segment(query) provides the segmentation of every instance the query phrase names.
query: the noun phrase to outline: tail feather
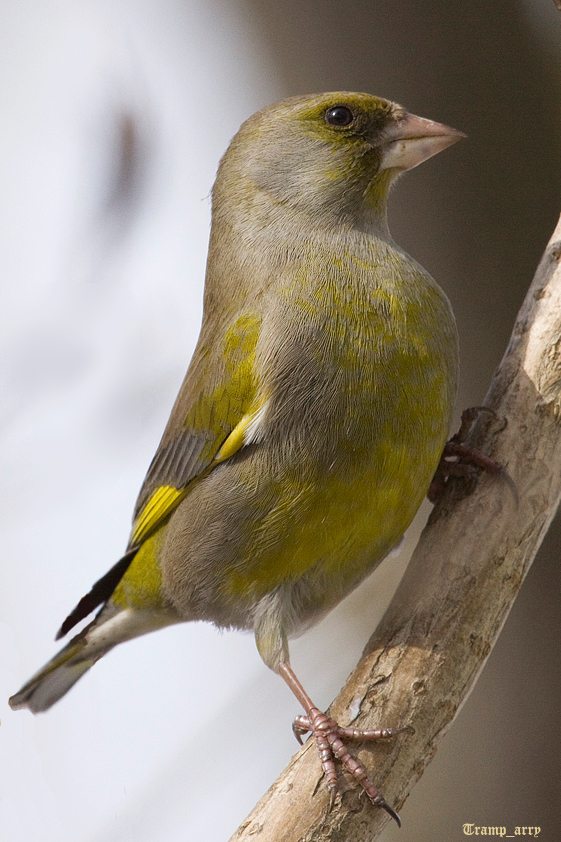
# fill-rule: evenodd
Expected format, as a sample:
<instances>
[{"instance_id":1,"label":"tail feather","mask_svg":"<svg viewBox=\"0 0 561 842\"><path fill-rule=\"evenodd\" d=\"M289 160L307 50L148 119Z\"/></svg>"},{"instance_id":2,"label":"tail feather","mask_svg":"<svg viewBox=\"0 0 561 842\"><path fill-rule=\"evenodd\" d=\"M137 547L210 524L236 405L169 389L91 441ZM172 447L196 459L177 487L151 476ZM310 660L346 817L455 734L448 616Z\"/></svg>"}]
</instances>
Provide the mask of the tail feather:
<instances>
[{"instance_id":1,"label":"tail feather","mask_svg":"<svg viewBox=\"0 0 561 842\"><path fill-rule=\"evenodd\" d=\"M95 610L98 606L107 602L110 598L121 579L126 572L138 550L138 547L133 547L100 579L94 584L89 593L84 596L66 618L58 631L55 639L58 640L63 637L77 624Z\"/></svg>"},{"instance_id":2,"label":"tail feather","mask_svg":"<svg viewBox=\"0 0 561 842\"><path fill-rule=\"evenodd\" d=\"M80 633L76 636L53 658L22 687L19 692L9 699L10 707L14 710L28 708L34 713L45 711L63 696L74 684L95 662L95 658L87 657L84 651L87 647L87 633L96 621L94 621Z\"/></svg>"},{"instance_id":3,"label":"tail feather","mask_svg":"<svg viewBox=\"0 0 561 842\"><path fill-rule=\"evenodd\" d=\"M77 635L15 694L8 701L13 710L28 708L34 713L46 711L68 691L91 666L117 644L179 621L178 617L175 613L160 611L121 609L109 604L92 622Z\"/></svg>"}]
</instances>

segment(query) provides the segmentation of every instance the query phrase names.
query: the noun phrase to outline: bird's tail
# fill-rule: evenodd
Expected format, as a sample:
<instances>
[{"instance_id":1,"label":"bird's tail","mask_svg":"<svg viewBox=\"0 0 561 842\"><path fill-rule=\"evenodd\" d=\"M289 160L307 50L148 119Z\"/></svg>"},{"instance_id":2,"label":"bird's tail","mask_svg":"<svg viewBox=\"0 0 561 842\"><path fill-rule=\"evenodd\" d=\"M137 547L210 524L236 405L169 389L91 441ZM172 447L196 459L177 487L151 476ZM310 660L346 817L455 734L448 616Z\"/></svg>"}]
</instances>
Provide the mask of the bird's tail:
<instances>
[{"instance_id":1,"label":"bird's tail","mask_svg":"<svg viewBox=\"0 0 561 842\"><path fill-rule=\"evenodd\" d=\"M158 610L121 609L109 603L92 622L77 635L15 694L8 700L12 709L28 708L34 713L45 711L63 696L93 664L117 644L173 623L178 621L177 615Z\"/></svg>"}]
</instances>

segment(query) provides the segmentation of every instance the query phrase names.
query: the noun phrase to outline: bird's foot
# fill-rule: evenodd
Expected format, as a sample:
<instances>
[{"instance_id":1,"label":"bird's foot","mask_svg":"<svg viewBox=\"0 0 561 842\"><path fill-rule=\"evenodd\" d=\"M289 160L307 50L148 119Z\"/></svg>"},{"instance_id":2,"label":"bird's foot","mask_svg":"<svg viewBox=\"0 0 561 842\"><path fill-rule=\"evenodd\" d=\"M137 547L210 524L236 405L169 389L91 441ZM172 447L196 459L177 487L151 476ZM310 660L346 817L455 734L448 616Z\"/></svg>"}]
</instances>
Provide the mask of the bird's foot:
<instances>
[{"instance_id":1,"label":"bird's foot","mask_svg":"<svg viewBox=\"0 0 561 842\"><path fill-rule=\"evenodd\" d=\"M477 475L478 469L482 469L493 476L499 477L505 481L514 497L514 501L518 506L518 495L516 487L511 477L502 465L479 451L464 444L473 423L482 412L495 416L494 411L488 407L478 406L469 408L462 413L460 427L458 431L445 445L439 464L429 487L427 494L429 501L434 503L439 499L450 476L461 476L468 477Z\"/></svg>"},{"instance_id":2,"label":"bird's foot","mask_svg":"<svg viewBox=\"0 0 561 842\"><path fill-rule=\"evenodd\" d=\"M410 726L398 729L359 730L340 726L331 718L316 708L311 708L307 716L297 716L293 723L293 731L298 741L302 744L302 735L311 732L315 739L330 795L329 811L333 807L339 790L335 759L338 759L363 789L370 800L374 805L383 809L401 826L399 815L388 804L371 782L363 766L351 756L342 740L369 740L382 741L390 739L400 733L414 731Z\"/></svg>"}]
</instances>

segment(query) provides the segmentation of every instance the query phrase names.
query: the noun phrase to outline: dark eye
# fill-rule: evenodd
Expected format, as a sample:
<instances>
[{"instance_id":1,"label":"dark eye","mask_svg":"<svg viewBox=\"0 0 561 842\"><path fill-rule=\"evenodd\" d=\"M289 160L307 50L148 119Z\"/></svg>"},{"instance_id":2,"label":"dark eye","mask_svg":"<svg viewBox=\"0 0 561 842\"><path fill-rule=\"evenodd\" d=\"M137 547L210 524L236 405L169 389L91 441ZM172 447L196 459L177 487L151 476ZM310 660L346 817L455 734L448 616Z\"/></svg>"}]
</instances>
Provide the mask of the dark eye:
<instances>
[{"instance_id":1,"label":"dark eye","mask_svg":"<svg viewBox=\"0 0 561 842\"><path fill-rule=\"evenodd\" d=\"M353 122L354 118L353 112L347 107L342 105L338 105L328 109L325 114L325 120L329 125L341 127L348 126Z\"/></svg>"}]
</instances>

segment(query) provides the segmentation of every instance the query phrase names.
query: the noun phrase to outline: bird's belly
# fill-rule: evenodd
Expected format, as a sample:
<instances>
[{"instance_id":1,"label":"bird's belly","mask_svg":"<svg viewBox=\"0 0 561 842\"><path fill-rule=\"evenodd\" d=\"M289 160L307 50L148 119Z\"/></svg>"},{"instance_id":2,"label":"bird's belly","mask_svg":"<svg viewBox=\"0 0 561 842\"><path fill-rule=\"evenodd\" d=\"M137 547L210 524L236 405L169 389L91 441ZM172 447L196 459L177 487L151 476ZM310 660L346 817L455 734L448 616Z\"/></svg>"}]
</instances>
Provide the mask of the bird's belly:
<instances>
[{"instance_id":1,"label":"bird's belly","mask_svg":"<svg viewBox=\"0 0 561 842\"><path fill-rule=\"evenodd\" d=\"M445 433L435 438L420 448L398 436L371 450L367 458L344 469L340 462L307 481L294 472L272 478L270 473L256 482L260 469L251 470L251 459L246 462L249 493L240 495L245 498L244 509L253 512L251 526L238 544L236 535L229 535L231 543L226 553L230 560L223 568L219 601L235 606L235 613L243 602L249 609L267 595L280 589L296 595L291 606L294 630L336 603L368 574L399 541L413 518L426 492L440 455Z\"/></svg>"},{"instance_id":2,"label":"bird's belly","mask_svg":"<svg viewBox=\"0 0 561 842\"><path fill-rule=\"evenodd\" d=\"M254 611L264 597L278 592L298 593L290 625L295 628L332 606L357 585L401 539L424 497L439 460L447 433L451 407L437 375L423 377L422 388L396 389L395 385L354 392L352 411L315 402L315 416L306 415L305 436L294 424L290 436L264 438L216 467L182 502L169 522L162 560L163 587L167 597L186 619L207 619L224 626L252 627ZM278 423L274 430L290 429Z\"/></svg>"}]
</instances>

